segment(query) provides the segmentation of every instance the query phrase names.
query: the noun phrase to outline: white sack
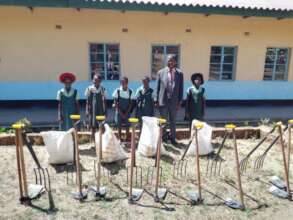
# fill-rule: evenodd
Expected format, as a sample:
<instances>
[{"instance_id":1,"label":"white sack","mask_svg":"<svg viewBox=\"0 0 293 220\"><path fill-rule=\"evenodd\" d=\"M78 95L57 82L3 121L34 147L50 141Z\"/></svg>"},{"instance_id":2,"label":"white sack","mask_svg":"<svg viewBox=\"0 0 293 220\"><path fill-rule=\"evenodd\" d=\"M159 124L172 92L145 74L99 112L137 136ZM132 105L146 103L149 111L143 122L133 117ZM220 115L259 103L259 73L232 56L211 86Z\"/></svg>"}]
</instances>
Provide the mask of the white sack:
<instances>
[{"instance_id":1,"label":"white sack","mask_svg":"<svg viewBox=\"0 0 293 220\"><path fill-rule=\"evenodd\" d=\"M157 145L158 144L159 132L158 118L154 117L143 116L142 119L143 123L139 142L138 147L138 152L142 155L148 157L152 157L156 155ZM166 152L162 144L161 153L162 154L166 154Z\"/></svg>"},{"instance_id":2,"label":"white sack","mask_svg":"<svg viewBox=\"0 0 293 220\"><path fill-rule=\"evenodd\" d=\"M120 142L117 138L112 130L107 123L103 126L105 127L105 131L102 135L102 162L107 163L115 162L116 161L123 160L127 158L127 154L126 153L122 147ZM98 150L99 146L100 139L99 141L99 132L96 132L95 135L96 145Z\"/></svg>"},{"instance_id":3,"label":"white sack","mask_svg":"<svg viewBox=\"0 0 293 220\"><path fill-rule=\"evenodd\" d=\"M192 129L195 125L197 123L201 123L203 124L203 128L199 130L198 131L198 137L199 151L199 155L206 155L214 151L214 150L211 143L212 137L212 127L206 123L197 120L193 120L192 125ZM187 152L187 155L192 156L196 154L196 146L195 139L194 137ZM193 128L190 136L193 137L195 131Z\"/></svg>"},{"instance_id":4,"label":"white sack","mask_svg":"<svg viewBox=\"0 0 293 220\"><path fill-rule=\"evenodd\" d=\"M64 131L53 131L41 132L41 135L45 144L45 147L49 155L49 163L52 164L62 164L71 162L75 161L73 159L74 146L73 143L72 130L70 130L66 132Z\"/></svg>"}]
</instances>

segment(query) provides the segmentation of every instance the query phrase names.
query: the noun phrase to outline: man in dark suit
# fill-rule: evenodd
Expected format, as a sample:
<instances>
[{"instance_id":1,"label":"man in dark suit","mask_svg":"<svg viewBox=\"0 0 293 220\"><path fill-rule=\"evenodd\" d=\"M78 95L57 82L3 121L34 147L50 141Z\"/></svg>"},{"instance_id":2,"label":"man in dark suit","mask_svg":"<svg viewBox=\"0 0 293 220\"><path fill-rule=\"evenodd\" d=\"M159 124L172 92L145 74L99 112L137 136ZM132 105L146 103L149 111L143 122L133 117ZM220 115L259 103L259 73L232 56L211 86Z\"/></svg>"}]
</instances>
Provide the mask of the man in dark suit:
<instances>
[{"instance_id":1,"label":"man in dark suit","mask_svg":"<svg viewBox=\"0 0 293 220\"><path fill-rule=\"evenodd\" d=\"M174 56L170 55L167 60L167 66L159 71L157 77L156 103L159 108L160 114L161 116L169 121L170 129L170 139L172 144L176 144L176 118L177 112L181 106L183 95L183 83L184 85L183 75L182 71L176 67L176 61Z\"/></svg>"}]
</instances>

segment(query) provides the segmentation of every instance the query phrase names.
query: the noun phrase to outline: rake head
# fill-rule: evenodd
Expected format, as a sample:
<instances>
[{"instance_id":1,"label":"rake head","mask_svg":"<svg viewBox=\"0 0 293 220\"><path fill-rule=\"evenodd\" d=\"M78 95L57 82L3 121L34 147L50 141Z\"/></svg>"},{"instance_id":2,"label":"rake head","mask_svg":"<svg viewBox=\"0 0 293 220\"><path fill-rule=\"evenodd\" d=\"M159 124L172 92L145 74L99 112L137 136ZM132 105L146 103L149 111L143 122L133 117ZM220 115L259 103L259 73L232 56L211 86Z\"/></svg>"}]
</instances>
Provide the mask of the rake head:
<instances>
[{"instance_id":1,"label":"rake head","mask_svg":"<svg viewBox=\"0 0 293 220\"><path fill-rule=\"evenodd\" d=\"M146 183L152 185L155 179L156 167L157 166L151 166L147 168L147 178ZM159 185L161 185L162 179L163 171L162 167L158 168L160 169Z\"/></svg>"},{"instance_id":2,"label":"rake head","mask_svg":"<svg viewBox=\"0 0 293 220\"><path fill-rule=\"evenodd\" d=\"M175 161L173 163L173 178L175 179L179 179L187 176L187 165L188 161L187 160L183 160L179 159L181 160Z\"/></svg>"},{"instance_id":3,"label":"rake head","mask_svg":"<svg viewBox=\"0 0 293 220\"><path fill-rule=\"evenodd\" d=\"M256 171L262 168L264 164L264 160L265 160L267 154L265 153L261 155L256 158L254 165L254 171Z\"/></svg>"},{"instance_id":4,"label":"rake head","mask_svg":"<svg viewBox=\"0 0 293 220\"><path fill-rule=\"evenodd\" d=\"M47 168L35 168L33 169L35 176L35 183L38 185L42 185L47 191L51 190L51 187L50 176Z\"/></svg>"},{"instance_id":5,"label":"rake head","mask_svg":"<svg viewBox=\"0 0 293 220\"><path fill-rule=\"evenodd\" d=\"M134 187L142 188L143 186L143 168L139 166L134 166L133 169L133 175L134 173L133 177L135 178L133 178L134 182L133 180ZM130 176L131 170L130 172L131 167L129 165L126 170L127 174L127 185L131 184L130 183Z\"/></svg>"},{"instance_id":6,"label":"rake head","mask_svg":"<svg viewBox=\"0 0 293 220\"><path fill-rule=\"evenodd\" d=\"M206 176L220 176L221 172L222 163L224 160L223 158L218 155L217 155L215 156L214 156L210 158L208 158L208 160L206 168Z\"/></svg>"},{"instance_id":7,"label":"rake head","mask_svg":"<svg viewBox=\"0 0 293 220\"><path fill-rule=\"evenodd\" d=\"M112 171L110 171L104 167L102 165L101 167L101 178L106 178L110 183L111 181L111 176L112 178L111 172ZM97 178L98 172L97 167L98 163L98 159L94 159L94 172L95 178Z\"/></svg>"},{"instance_id":8,"label":"rake head","mask_svg":"<svg viewBox=\"0 0 293 220\"><path fill-rule=\"evenodd\" d=\"M246 172L249 160L249 157L247 157L243 159L240 161L239 167L240 165L240 170L241 174Z\"/></svg>"}]
</instances>

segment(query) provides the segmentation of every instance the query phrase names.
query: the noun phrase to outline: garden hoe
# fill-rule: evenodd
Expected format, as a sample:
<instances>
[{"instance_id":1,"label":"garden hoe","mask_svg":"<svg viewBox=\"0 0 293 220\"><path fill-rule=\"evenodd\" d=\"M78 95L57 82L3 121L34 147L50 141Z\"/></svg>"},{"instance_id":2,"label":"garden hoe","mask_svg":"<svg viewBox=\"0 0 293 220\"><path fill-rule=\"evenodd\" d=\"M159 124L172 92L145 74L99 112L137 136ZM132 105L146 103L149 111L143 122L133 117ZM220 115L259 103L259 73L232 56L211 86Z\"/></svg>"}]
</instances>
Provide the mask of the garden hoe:
<instances>
[{"instance_id":1,"label":"garden hoe","mask_svg":"<svg viewBox=\"0 0 293 220\"><path fill-rule=\"evenodd\" d=\"M187 195L190 200L192 205L195 205L200 203L203 201L201 193L201 179L200 168L199 151L198 135L198 131L203 128L203 124L201 123L196 123L195 126L195 144L196 148L195 153L196 171L198 184L198 192L192 191L187 192Z\"/></svg>"},{"instance_id":2,"label":"garden hoe","mask_svg":"<svg viewBox=\"0 0 293 220\"><path fill-rule=\"evenodd\" d=\"M104 116L96 116L96 119L99 123L99 146L97 146L96 140L95 142L96 148L96 152L97 160L94 161L94 168L96 181L96 185L95 187L91 187L91 190L95 192L95 196L97 200L102 199L100 198L105 198L107 191L106 187L102 186L101 185L101 174L102 166L101 168L102 158L102 135L104 131L104 125L106 117Z\"/></svg>"},{"instance_id":3,"label":"garden hoe","mask_svg":"<svg viewBox=\"0 0 293 220\"><path fill-rule=\"evenodd\" d=\"M159 185L161 181L161 174L162 168L160 167L161 153L162 142L163 128L166 123L166 120L161 118L158 120L159 126L159 136L157 148L156 161L155 167L156 169L156 173L155 192L155 202L159 202L165 199L165 198L167 194L167 189L165 188L159 188Z\"/></svg>"},{"instance_id":4,"label":"garden hoe","mask_svg":"<svg viewBox=\"0 0 293 220\"><path fill-rule=\"evenodd\" d=\"M78 133L78 125L80 122L80 115L72 115L69 117L73 120L74 124L73 133L74 153L74 159L76 170L76 175L77 189L78 191L73 193L73 198L77 200L82 201L87 198L87 189L83 189L82 184L82 172L81 167L79 154Z\"/></svg>"},{"instance_id":5,"label":"garden hoe","mask_svg":"<svg viewBox=\"0 0 293 220\"><path fill-rule=\"evenodd\" d=\"M237 147L236 136L235 132L236 126L233 124L229 124L225 126L227 132L232 134L234 147L235 159L236 167L235 165L237 178L238 185L238 189L240 202L234 200L230 198L226 199L226 200L225 204L232 208L236 209L240 209L244 210L245 209L244 200L244 195L242 187L240 169L239 164L238 151Z\"/></svg>"},{"instance_id":6,"label":"garden hoe","mask_svg":"<svg viewBox=\"0 0 293 220\"><path fill-rule=\"evenodd\" d=\"M136 127L139 121L137 118L130 118L129 121L131 124L132 129L131 138L131 162L130 167L127 168L127 184L129 183L129 196L128 200L130 204L131 204L137 201L141 198L144 191L142 188L142 167L140 167L136 166L136 159L135 150L136 152L135 133ZM136 187L141 187L139 188L133 188L133 176L135 172L135 179ZM130 170L130 179L129 176L129 172L128 170ZM137 183L139 182L140 184ZM129 181L128 180L129 177Z\"/></svg>"},{"instance_id":7,"label":"garden hoe","mask_svg":"<svg viewBox=\"0 0 293 220\"><path fill-rule=\"evenodd\" d=\"M24 131L25 125L23 124L15 124L11 126L15 131L16 152L17 164L18 175L20 196L20 200L21 204L29 205L36 208L40 209L48 213L51 213L57 211L54 202L51 190L50 176L47 168L42 168L38 159L33 149L32 144L28 139ZM25 162L23 148L24 143L27 147L37 167L33 169L35 176L35 184L27 185L27 178L25 166ZM32 200L40 198L42 194L47 191L48 192L49 204L49 208L45 210L32 204Z\"/></svg>"}]
</instances>

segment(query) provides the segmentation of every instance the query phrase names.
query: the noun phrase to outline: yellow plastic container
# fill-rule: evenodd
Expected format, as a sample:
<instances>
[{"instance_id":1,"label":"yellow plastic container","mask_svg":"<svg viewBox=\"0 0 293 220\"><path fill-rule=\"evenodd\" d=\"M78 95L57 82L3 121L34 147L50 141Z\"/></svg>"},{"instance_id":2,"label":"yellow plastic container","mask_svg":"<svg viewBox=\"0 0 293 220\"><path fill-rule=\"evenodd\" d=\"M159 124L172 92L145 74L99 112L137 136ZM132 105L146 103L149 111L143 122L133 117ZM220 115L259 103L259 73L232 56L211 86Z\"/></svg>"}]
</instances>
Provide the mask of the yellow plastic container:
<instances>
[{"instance_id":1,"label":"yellow plastic container","mask_svg":"<svg viewBox=\"0 0 293 220\"><path fill-rule=\"evenodd\" d=\"M293 119L289 119L291 120L288 120L288 124L293 125Z\"/></svg>"},{"instance_id":2,"label":"yellow plastic container","mask_svg":"<svg viewBox=\"0 0 293 220\"><path fill-rule=\"evenodd\" d=\"M70 118L73 120L80 120L80 115L70 115Z\"/></svg>"}]
</instances>

